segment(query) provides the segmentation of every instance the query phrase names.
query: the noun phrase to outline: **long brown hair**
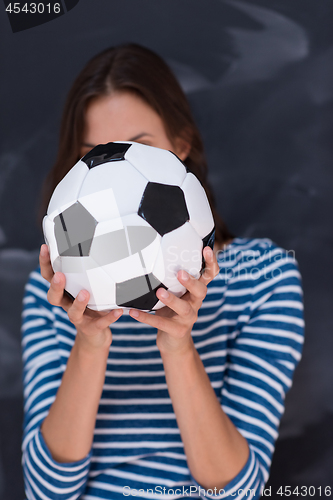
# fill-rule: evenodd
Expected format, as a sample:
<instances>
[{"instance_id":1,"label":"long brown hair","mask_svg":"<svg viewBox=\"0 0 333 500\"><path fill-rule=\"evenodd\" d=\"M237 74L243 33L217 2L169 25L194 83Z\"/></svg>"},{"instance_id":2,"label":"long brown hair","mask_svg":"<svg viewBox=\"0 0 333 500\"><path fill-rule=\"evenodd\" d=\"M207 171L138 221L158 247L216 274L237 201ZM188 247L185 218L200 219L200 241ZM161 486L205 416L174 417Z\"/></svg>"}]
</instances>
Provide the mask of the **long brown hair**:
<instances>
[{"instance_id":1,"label":"long brown hair","mask_svg":"<svg viewBox=\"0 0 333 500\"><path fill-rule=\"evenodd\" d=\"M204 155L202 139L193 119L189 104L177 80L163 59L151 50L136 44L125 44L104 50L89 61L74 82L66 100L61 123L58 153L55 164L45 179L43 190L41 214L46 212L46 208L53 191L59 182L79 159L83 140L86 110L91 101L99 97L108 95L113 92L126 91L135 92L157 112L162 119L168 136L171 142L176 138L182 138L191 144L191 150L184 163L199 179L205 190L211 206L215 223L215 241L222 244L233 237L217 212L215 200L207 179L207 165Z\"/></svg>"}]
</instances>

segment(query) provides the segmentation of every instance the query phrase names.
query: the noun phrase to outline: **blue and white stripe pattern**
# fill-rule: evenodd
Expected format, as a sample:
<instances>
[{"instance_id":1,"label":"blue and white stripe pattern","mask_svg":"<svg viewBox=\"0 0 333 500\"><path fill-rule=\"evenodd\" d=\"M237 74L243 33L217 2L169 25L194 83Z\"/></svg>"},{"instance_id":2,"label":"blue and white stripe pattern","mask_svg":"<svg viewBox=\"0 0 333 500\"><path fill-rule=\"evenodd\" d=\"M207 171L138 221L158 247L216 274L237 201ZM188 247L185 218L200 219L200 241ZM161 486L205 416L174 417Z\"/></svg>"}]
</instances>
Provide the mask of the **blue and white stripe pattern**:
<instances>
[{"instance_id":1,"label":"blue and white stripe pattern","mask_svg":"<svg viewBox=\"0 0 333 500\"><path fill-rule=\"evenodd\" d=\"M285 395L291 386L294 370L301 357L304 335L303 307L301 279L297 263L293 255L278 247L268 239L237 238L219 254L220 273L210 284L192 333L195 345L222 408L249 443L250 454L246 465L219 495L199 488L188 468L183 446L168 391L161 357L156 344L156 331L152 327L137 322L126 313L112 326L113 340L110 349L104 386L98 411L92 449L87 457L79 462L65 464L54 461L40 433L40 426L55 398L75 336L75 329L62 309L49 304L46 297L48 284L41 276L39 270L32 272L25 289L22 332L25 412L23 447L23 465L27 498L31 500L120 499L130 497L170 499L190 498L259 498L261 489L267 481L284 406Z\"/></svg>"}]
</instances>

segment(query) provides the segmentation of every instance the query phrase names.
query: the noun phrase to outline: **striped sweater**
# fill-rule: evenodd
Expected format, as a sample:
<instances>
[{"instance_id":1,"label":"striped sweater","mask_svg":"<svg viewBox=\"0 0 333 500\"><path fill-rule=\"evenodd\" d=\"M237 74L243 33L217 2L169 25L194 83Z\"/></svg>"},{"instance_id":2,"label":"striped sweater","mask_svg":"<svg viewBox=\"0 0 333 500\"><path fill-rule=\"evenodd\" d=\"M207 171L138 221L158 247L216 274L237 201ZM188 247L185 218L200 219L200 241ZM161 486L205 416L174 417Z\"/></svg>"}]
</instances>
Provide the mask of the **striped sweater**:
<instances>
[{"instance_id":1,"label":"striped sweater","mask_svg":"<svg viewBox=\"0 0 333 500\"><path fill-rule=\"evenodd\" d=\"M22 461L27 499L49 499L70 500L122 499L127 496L153 499L214 498L259 498L268 477L286 394L291 387L294 370L301 357L304 335L303 308L301 278L294 255L278 247L269 239L237 238L218 254L220 273L208 284L207 293L192 332L194 343L222 408L249 444L250 454L247 463L234 479L222 491L206 490L191 476L168 390L161 357L156 344L156 329L138 322L125 313L112 327L113 340L110 348L104 385L97 416L92 449L83 460L73 463L58 463L52 458L39 429L56 396L75 337L75 329L62 309L49 304L46 296L49 284L42 278L39 269L32 272L25 288L22 318L22 337L24 372L24 428Z\"/></svg>"}]
</instances>

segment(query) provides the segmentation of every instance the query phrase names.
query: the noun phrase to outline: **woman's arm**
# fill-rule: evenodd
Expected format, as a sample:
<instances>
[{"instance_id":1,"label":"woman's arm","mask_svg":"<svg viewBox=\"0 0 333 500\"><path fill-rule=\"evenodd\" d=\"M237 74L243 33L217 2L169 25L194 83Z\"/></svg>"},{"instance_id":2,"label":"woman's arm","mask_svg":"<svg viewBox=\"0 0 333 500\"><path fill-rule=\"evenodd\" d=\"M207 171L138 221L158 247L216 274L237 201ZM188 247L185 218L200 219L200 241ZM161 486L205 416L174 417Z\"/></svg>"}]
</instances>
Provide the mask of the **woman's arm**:
<instances>
[{"instance_id":1,"label":"woman's arm","mask_svg":"<svg viewBox=\"0 0 333 500\"><path fill-rule=\"evenodd\" d=\"M249 456L249 447L247 441L240 433L222 409L218 401L202 362L191 338L190 338L187 346L183 346L180 351L169 351L161 350L167 384L183 442L189 468L192 475L203 488L222 489L244 468Z\"/></svg>"},{"instance_id":2,"label":"woman's arm","mask_svg":"<svg viewBox=\"0 0 333 500\"><path fill-rule=\"evenodd\" d=\"M41 275L38 269L30 274L25 290L23 301L22 322L23 375L24 387L24 429L22 447L22 462L26 494L28 499L42 500L46 498L53 499L78 499L83 492L88 478L91 460L91 452L80 461L64 463L58 463L51 454L44 440L40 430L41 425L56 398L57 391L60 386L66 363L75 339L75 327L68 329L68 321L63 317L61 308L53 308L47 299L49 284ZM66 345L61 346L62 333L66 335Z\"/></svg>"},{"instance_id":3,"label":"woman's arm","mask_svg":"<svg viewBox=\"0 0 333 500\"><path fill-rule=\"evenodd\" d=\"M96 417L103 386L109 349L112 339L109 324L115 321L120 316L121 311L115 310L102 317L90 311L85 312L89 299L89 292L82 290L73 302L64 297L65 277L62 273L53 273L46 244L42 245L40 257L41 275L51 283L48 293L48 299L51 304L63 307L67 312L69 318L76 328L77 332L74 345L71 351L63 377L54 402L41 427L41 431L45 441L54 459L60 462L71 462L81 460L89 453L92 443Z\"/></svg>"},{"instance_id":4,"label":"woman's arm","mask_svg":"<svg viewBox=\"0 0 333 500\"><path fill-rule=\"evenodd\" d=\"M219 273L219 267L212 250L207 246L204 251L205 263L205 271L198 280L183 271L178 273L177 278L189 291L180 299L169 293L167 298L163 289L157 291L158 298L169 307L159 310L155 317L142 312L135 318L158 328L157 342L163 362L169 392L184 446L189 468L193 477L204 487L221 489L234 478L245 465L249 456L249 448L247 442L221 408L198 353L195 348L191 334L193 325L197 318L197 313L207 292L207 284ZM134 316L131 310L130 315Z\"/></svg>"},{"instance_id":5,"label":"woman's arm","mask_svg":"<svg viewBox=\"0 0 333 500\"><path fill-rule=\"evenodd\" d=\"M250 283L246 282L251 301L251 292L255 300L246 316L242 316L243 326L236 337L230 340L228 351L228 361L220 403L215 394L198 353L193 343L190 329L196 320L196 314L205 296L205 285L218 274L218 265L212 254L209 258L207 249L204 256L209 266L199 280L189 277L185 282L180 272L177 278L190 292L180 299L171 294L166 299L162 295L162 290L157 291L157 295L168 307L159 310L160 314L156 317L140 312L136 319L158 328L157 342L163 361L168 388L176 416L192 478L202 488L215 490L224 489L233 495L238 488L255 490L255 498L259 498L261 489L266 482L280 422L284 409L284 397L291 385L293 371L300 359L303 340L302 295L299 272L295 263L286 258L284 262L265 259L262 255L257 264L263 271L270 269L274 277L269 280L263 272ZM277 267L281 272L278 277L274 276Z\"/></svg>"},{"instance_id":6,"label":"woman's arm","mask_svg":"<svg viewBox=\"0 0 333 500\"><path fill-rule=\"evenodd\" d=\"M109 344L106 340L106 344L94 349L89 348L82 332L77 330L76 340L70 354L64 374L54 402L41 427L41 431L45 441L54 459L59 462L74 462L83 459L89 452L92 445L93 435L100 397L102 392L109 349Z\"/></svg>"},{"instance_id":7,"label":"woman's arm","mask_svg":"<svg viewBox=\"0 0 333 500\"><path fill-rule=\"evenodd\" d=\"M73 302L63 298L65 278L61 273L53 276L46 245L42 245L40 260L42 276L37 272L32 273L25 289L22 330L22 339L24 370L24 434L22 446L23 455L22 460L27 497L39 500L47 498L77 499L83 493L88 477L91 458L91 448L98 405L103 385L108 354L112 338L110 329L108 325L116 320L115 310L104 316L85 311L89 293L83 292L83 301L78 298ZM52 305L63 306L74 326L67 334L66 342L72 347L65 367L64 358L59 349L59 337L63 326L68 329L67 321L61 322L60 309L55 312ZM57 318L59 325L54 324Z\"/></svg>"},{"instance_id":8,"label":"woman's arm","mask_svg":"<svg viewBox=\"0 0 333 500\"><path fill-rule=\"evenodd\" d=\"M97 412L103 386L108 355L112 339L109 325L120 317L122 310L115 310L103 316L92 311L85 311L89 300L89 292L82 290L73 302L64 296L65 276L61 273L53 273L46 244L42 245L40 257L41 274L50 284L48 299L51 304L63 307L66 311L77 332L74 345L71 351L63 377L54 402L41 427L44 439L54 459L60 462L71 462L83 459L89 452L91 448Z\"/></svg>"}]
</instances>

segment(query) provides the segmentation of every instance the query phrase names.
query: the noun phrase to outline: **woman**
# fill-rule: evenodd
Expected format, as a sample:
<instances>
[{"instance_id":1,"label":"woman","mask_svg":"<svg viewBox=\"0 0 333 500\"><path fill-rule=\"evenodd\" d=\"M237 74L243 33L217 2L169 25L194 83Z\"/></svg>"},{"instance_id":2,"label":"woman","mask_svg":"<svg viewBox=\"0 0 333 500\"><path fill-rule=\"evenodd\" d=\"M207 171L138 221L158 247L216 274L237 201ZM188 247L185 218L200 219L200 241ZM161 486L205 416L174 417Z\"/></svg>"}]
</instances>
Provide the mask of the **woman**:
<instances>
[{"instance_id":1,"label":"woman","mask_svg":"<svg viewBox=\"0 0 333 500\"><path fill-rule=\"evenodd\" d=\"M31 273L24 298L23 331L25 406L23 464L27 498L32 499L116 499L128 496L175 498L223 498L230 495L234 498L258 498L267 480L286 393L291 386L294 370L301 357L303 341L303 311L301 282L297 262L268 239L233 238L217 213L209 186L201 139L182 90L167 66L155 53L137 45L129 44L104 51L91 60L77 78L69 94L63 116L57 162L47 178L45 204L56 185L79 158L97 144L113 141L134 141L174 151L202 182L213 209L216 231L214 252L208 247L204 248L205 271L198 280L181 271L176 277L188 290L182 298L157 290L157 296L167 306L152 314L132 310L126 315L119 309L103 315L85 309L90 295L83 289L73 302L64 296L65 276L52 270L46 244L41 247L40 268Z\"/></svg>"}]
</instances>

